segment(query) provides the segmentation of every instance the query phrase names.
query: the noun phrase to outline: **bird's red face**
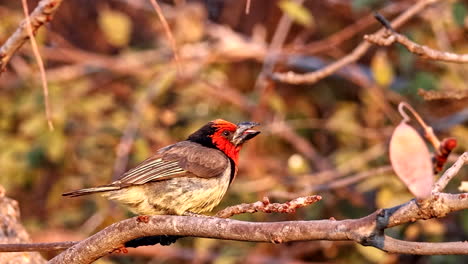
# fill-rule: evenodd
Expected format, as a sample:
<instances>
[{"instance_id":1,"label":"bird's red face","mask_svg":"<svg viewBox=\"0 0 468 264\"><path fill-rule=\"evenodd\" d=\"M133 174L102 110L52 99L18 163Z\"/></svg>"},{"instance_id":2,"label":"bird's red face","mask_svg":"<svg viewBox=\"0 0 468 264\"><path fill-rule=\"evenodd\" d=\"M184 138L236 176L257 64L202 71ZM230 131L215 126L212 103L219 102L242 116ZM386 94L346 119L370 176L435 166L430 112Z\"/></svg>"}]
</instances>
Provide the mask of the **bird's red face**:
<instances>
[{"instance_id":1,"label":"bird's red face","mask_svg":"<svg viewBox=\"0 0 468 264\"><path fill-rule=\"evenodd\" d=\"M208 123L208 124L201 128L190 136L189 135L189 140L197 142L205 146L214 147L222 151L237 164L239 151L244 143L260 133L260 131L250 129L260 124L253 122L242 122L237 125L221 119L217 119Z\"/></svg>"}]
</instances>

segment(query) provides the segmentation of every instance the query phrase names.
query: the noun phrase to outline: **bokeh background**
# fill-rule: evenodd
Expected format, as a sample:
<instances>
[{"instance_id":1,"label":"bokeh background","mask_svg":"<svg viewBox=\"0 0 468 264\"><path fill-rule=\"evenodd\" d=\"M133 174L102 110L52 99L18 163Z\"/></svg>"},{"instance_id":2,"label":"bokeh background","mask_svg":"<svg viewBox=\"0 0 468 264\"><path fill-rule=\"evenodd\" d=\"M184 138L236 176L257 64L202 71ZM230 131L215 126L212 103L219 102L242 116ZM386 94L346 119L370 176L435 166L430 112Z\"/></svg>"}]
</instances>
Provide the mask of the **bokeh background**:
<instances>
[{"instance_id":1,"label":"bokeh background","mask_svg":"<svg viewBox=\"0 0 468 264\"><path fill-rule=\"evenodd\" d=\"M9 196L19 201L23 222L36 242L66 241L82 239L112 223L132 215L124 209L96 195L72 199L61 197L61 192L108 183L124 170L134 166L159 148L183 139L208 120L221 118L235 122L250 120L262 123L262 134L247 144L241 153L239 174L217 211L227 206L260 200L265 196L280 202L303 195L320 194L324 200L289 215L255 213L234 217L250 221L266 221L359 218L379 208L394 206L413 198L389 167L388 144L392 131L400 120L396 107L401 100L413 105L440 137L456 137L459 144L450 160L468 149L468 66L423 60L396 45L387 48L373 47L356 63L314 84L293 85L268 80L271 71L313 71L347 54L362 41L363 35L375 32L382 26L372 17L372 11L379 11L390 20L413 5L416 1L346 0L305 1L302 6L291 0L251 0L250 13L245 12L246 0L159 1L174 37L179 58L177 64L163 27L148 0L66 0L50 24L38 31L37 39L46 67L55 130L49 131L45 117L44 102L38 68L29 43L19 50L0 77L0 184L4 186ZM313 241L278 245L193 238L186 238L169 247L144 247L103 258L96 263L402 263L468 263L468 258L461 256L400 256L347 242ZM417 15L399 31L418 43L442 50L464 53L468 52L468 3L464 1L442 1ZM412 241L459 241L468 239L468 210L445 217L396 227L387 231L391 236ZM24 16L20 1L0 0L0 43L4 42ZM447 188L454 193L468 173L466 168ZM285 35L284 46L270 45L274 36ZM277 26L282 17L292 23L288 32ZM39 1L29 0L31 10Z\"/></svg>"}]
</instances>

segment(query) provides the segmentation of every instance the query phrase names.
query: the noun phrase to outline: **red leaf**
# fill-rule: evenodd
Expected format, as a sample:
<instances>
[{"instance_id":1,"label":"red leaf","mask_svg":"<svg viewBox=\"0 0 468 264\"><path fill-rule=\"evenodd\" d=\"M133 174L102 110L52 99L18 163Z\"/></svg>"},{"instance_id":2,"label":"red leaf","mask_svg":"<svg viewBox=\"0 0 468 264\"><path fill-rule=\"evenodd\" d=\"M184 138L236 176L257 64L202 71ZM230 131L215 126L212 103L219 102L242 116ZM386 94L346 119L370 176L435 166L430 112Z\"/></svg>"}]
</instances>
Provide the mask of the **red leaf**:
<instances>
[{"instance_id":1,"label":"red leaf","mask_svg":"<svg viewBox=\"0 0 468 264\"><path fill-rule=\"evenodd\" d=\"M424 141L414 128L413 128L404 122L401 122L394 131L390 143L390 158L392 166L395 172L413 194L418 198L426 198L430 196L434 180L430 153Z\"/></svg>"}]
</instances>

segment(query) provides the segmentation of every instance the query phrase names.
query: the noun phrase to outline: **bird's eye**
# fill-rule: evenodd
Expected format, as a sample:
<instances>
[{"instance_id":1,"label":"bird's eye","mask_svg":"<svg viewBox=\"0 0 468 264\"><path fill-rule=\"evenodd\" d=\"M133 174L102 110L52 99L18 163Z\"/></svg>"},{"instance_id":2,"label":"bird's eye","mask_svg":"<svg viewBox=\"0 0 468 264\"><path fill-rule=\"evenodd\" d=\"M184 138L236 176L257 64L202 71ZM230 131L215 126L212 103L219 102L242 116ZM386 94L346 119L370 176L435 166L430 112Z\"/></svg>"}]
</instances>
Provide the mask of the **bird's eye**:
<instances>
[{"instance_id":1,"label":"bird's eye","mask_svg":"<svg viewBox=\"0 0 468 264\"><path fill-rule=\"evenodd\" d=\"M228 137L229 136L231 132L227 130L224 130L223 132L223 136Z\"/></svg>"}]
</instances>

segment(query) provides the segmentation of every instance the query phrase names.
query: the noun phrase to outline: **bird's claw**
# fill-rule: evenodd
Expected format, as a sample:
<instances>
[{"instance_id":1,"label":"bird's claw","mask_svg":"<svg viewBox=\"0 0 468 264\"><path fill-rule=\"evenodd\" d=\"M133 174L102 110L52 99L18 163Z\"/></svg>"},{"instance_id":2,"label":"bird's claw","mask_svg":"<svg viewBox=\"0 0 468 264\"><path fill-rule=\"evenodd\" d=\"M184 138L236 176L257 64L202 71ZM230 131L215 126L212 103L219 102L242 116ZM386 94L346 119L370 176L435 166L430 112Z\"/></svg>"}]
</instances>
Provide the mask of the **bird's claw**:
<instances>
[{"instance_id":1,"label":"bird's claw","mask_svg":"<svg viewBox=\"0 0 468 264\"><path fill-rule=\"evenodd\" d=\"M147 215L142 215L138 216L136 220L137 222L148 223L149 221L149 216Z\"/></svg>"},{"instance_id":2,"label":"bird's claw","mask_svg":"<svg viewBox=\"0 0 468 264\"><path fill-rule=\"evenodd\" d=\"M126 254L128 253L128 249L124 246L123 245L118 248L114 249L111 253L121 253Z\"/></svg>"}]
</instances>

